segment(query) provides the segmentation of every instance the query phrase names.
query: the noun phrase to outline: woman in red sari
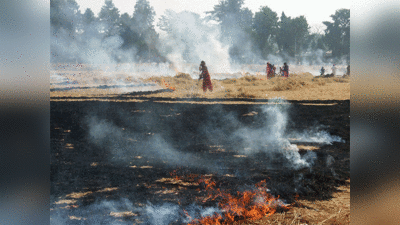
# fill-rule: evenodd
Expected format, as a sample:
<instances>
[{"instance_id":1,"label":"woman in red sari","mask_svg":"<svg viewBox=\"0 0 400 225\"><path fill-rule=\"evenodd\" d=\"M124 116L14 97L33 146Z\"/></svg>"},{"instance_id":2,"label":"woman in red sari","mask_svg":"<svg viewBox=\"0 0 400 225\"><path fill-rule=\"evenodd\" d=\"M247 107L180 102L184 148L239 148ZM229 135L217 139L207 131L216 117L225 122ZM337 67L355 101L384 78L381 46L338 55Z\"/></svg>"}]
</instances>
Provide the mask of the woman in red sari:
<instances>
[{"instance_id":1,"label":"woman in red sari","mask_svg":"<svg viewBox=\"0 0 400 225\"><path fill-rule=\"evenodd\" d=\"M288 78L289 76L289 68L286 62L285 61L283 68L284 77Z\"/></svg>"},{"instance_id":2,"label":"woman in red sari","mask_svg":"<svg viewBox=\"0 0 400 225\"><path fill-rule=\"evenodd\" d=\"M199 79L203 79L203 90L205 93L207 89L210 89L208 90L213 91L213 87L211 81L209 73L204 61L201 61L201 63L199 69L201 72Z\"/></svg>"}]
</instances>

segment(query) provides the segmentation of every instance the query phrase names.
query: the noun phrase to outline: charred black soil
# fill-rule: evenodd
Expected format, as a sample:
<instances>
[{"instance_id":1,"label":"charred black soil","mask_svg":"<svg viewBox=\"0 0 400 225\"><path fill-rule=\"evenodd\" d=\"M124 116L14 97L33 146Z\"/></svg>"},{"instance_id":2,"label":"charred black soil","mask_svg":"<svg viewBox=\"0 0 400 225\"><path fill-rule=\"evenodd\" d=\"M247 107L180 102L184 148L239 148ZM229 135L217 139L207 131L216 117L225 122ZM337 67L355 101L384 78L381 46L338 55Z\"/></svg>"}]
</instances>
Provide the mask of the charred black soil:
<instances>
[{"instance_id":1,"label":"charred black soil","mask_svg":"<svg viewBox=\"0 0 400 225\"><path fill-rule=\"evenodd\" d=\"M52 213L70 209L69 215L85 207L103 200L114 200L127 199L139 207L147 203L160 204L167 202L184 206L194 203L205 206L215 206L215 201L201 202L205 195L204 185L195 180L201 175L209 177L216 182L216 187L233 192L242 190L264 180L272 195L278 196L288 204L296 204L296 199L315 200L329 200L335 192L339 192L338 187L345 184L350 177L350 101L288 101L291 105L289 113L290 121L287 130L302 131L321 124L329 134L341 137L345 143L334 142L330 145L292 141L299 146L301 156L312 150L318 155L312 168L295 170L288 167L280 159L272 160L270 156L259 154L245 156L238 151L238 140L231 140L232 132L240 126L244 126L256 129L264 126L266 122L259 105L253 104L193 104L183 103L176 99L168 99L169 103L161 103L156 99L143 98L144 102L79 101L63 97L63 101L51 101L51 203ZM144 148L133 152L119 150L118 154L110 152L107 141L113 141L105 138L105 143L99 144L90 140L88 120L93 117L114 124L123 135L136 134L132 138L121 143L121 148L127 149ZM145 146L156 135L168 140L168 144L184 155L189 154L201 163L205 162L210 163L203 166L180 163L179 157L176 162L167 162L153 153L146 154ZM212 139L203 130L210 124L219 129ZM135 214L116 218L128 222L137 221ZM267 100L250 100L250 102L267 102ZM218 101L203 98L201 101ZM69 201L55 203L61 199ZM109 213L103 217L113 217ZM67 222L73 224L77 219Z\"/></svg>"}]
</instances>

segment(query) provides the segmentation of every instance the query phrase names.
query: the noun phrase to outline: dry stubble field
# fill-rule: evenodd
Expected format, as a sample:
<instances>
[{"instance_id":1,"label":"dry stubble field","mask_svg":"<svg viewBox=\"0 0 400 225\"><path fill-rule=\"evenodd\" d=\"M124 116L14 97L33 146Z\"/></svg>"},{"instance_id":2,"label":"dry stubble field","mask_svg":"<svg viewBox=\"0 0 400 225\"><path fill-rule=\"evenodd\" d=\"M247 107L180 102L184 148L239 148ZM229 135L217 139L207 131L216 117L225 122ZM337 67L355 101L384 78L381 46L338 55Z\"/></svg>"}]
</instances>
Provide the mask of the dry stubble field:
<instances>
[{"instance_id":1,"label":"dry stubble field","mask_svg":"<svg viewBox=\"0 0 400 225\"><path fill-rule=\"evenodd\" d=\"M267 80L261 75L247 75L238 79L212 80L215 91L204 93L201 89L201 81L195 80L184 74L173 77L152 77L141 81L155 83L164 88L160 91L150 92L125 93L118 88L100 89L78 89L51 91L51 221L67 224L89 224L96 219L124 224L147 223L140 210L107 207L91 208L100 202L109 201L120 202L122 198L129 200L137 209L149 203L155 205L167 202L184 207L194 203L204 207L218 205L218 199L205 201L208 187L192 177L206 176L222 190L236 191L263 181L275 196L280 195L289 208L280 210L268 217L249 219L237 216L235 224L350 224L350 87L349 78L316 78L309 74L295 74L287 80L279 77ZM345 143L334 142L330 145L292 140L303 157L309 150L316 153L317 158L313 167L297 170L279 166L279 160L270 168L271 158L243 154L228 137L236 128L244 126L255 130L265 123L266 115L260 107L270 104L269 99L279 97L287 100L289 120L286 130L300 131L320 125L330 134L341 137ZM173 161L175 156L167 155L167 161L160 160L156 151L150 151L154 135L162 137L167 143L156 147L162 153L162 147L176 149L177 158L187 154L204 163L203 167ZM93 120L104 125L101 138L93 141ZM204 133L207 129L219 131L213 135L223 134L220 139ZM216 165L223 163L224 169L216 169ZM235 123L224 117L230 115ZM93 217L88 211L97 211ZM125 149L136 149L132 153ZM130 77L123 77L128 83Z\"/></svg>"}]
</instances>

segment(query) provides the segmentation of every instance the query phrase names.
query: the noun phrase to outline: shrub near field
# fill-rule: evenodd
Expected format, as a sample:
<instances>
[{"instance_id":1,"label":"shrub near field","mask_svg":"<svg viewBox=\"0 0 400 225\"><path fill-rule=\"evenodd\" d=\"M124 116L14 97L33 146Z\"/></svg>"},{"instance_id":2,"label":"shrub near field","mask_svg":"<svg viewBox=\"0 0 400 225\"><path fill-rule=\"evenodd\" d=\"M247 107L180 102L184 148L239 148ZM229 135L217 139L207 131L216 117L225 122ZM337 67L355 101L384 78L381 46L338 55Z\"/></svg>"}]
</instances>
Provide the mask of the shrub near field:
<instances>
[{"instance_id":1,"label":"shrub near field","mask_svg":"<svg viewBox=\"0 0 400 225\"><path fill-rule=\"evenodd\" d=\"M258 75L253 75L247 74L240 78L235 78L220 80L211 80L215 91L204 94L202 90L202 80L192 79L189 74L180 73L173 77L152 77L144 81L155 82L165 88L174 89L174 92L154 94L148 97L154 97L191 98L195 97L218 98L259 98L263 99L273 97L286 97L286 99L300 100L303 99L349 99L350 95L349 77L336 77L324 78L316 77L309 73L293 74L288 78L278 77L274 77L267 80L266 76Z\"/></svg>"}]
</instances>

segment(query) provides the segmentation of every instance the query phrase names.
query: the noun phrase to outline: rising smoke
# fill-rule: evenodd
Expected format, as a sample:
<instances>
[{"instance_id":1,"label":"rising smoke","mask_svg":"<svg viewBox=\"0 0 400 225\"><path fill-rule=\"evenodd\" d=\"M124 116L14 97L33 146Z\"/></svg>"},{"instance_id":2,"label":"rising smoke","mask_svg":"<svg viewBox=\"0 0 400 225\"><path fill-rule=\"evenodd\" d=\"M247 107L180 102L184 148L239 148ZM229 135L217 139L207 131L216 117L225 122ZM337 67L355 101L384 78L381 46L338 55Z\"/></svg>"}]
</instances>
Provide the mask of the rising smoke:
<instances>
[{"instance_id":1,"label":"rising smoke","mask_svg":"<svg viewBox=\"0 0 400 225\"><path fill-rule=\"evenodd\" d=\"M174 204L168 203L158 204L154 204L147 202L145 206L139 207L126 198L123 198L119 200L105 200L91 204L87 206L82 206L77 209L73 209L68 213L53 211L50 214L50 223L54 225L77 224L104 224L121 225L132 224L132 222L121 220L126 218L133 217L137 223L147 225L181 224L186 224L191 222L196 219L207 216L211 216L217 213L221 213L221 210L216 207L202 207L194 204L184 207Z\"/></svg>"},{"instance_id":2,"label":"rising smoke","mask_svg":"<svg viewBox=\"0 0 400 225\"><path fill-rule=\"evenodd\" d=\"M163 62L155 58L143 57L145 53L139 51L134 45L128 48L124 48L124 39L115 32L106 35L103 28L108 26L105 22L95 21L83 27L81 19L77 19L74 13L67 7L63 7L59 13L66 16L68 21L73 21L73 29L56 28L52 26L51 45L51 62L56 63L65 63L86 64L86 69L81 72L98 71L95 75L99 78L104 77L108 79L105 85L126 85L117 75L122 74L134 80L145 77L156 76L173 76L180 72L188 73L194 78L198 77L198 65L202 59L206 62L213 79L220 79L241 76L246 72L265 74L265 64L268 60L279 68L285 61L289 62L291 73L309 72L314 75L319 75L319 71L322 65L326 68L326 73L330 73L330 68L334 62L324 60L324 50L307 50L305 56L300 59L294 59L286 55L272 53L264 60L256 49L252 46L250 38L241 27L232 25L228 31L222 32L221 25L208 18L203 18L198 14L186 11L178 13L168 9L164 15L165 21L158 24L164 31L160 33L158 44L155 48L165 60ZM338 67L338 74L344 74L346 62L343 58ZM249 64L262 65L254 71ZM232 49L236 49L238 54L232 55ZM54 71L58 69L53 66Z\"/></svg>"},{"instance_id":3,"label":"rising smoke","mask_svg":"<svg viewBox=\"0 0 400 225\"><path fill-rule=\"evenodd\" d=\"M235 150L242 154L253 156L261 154L271 162L278 161L284 166L296 170L311 167L316 157L315 152L309 151L302 157L296 145L291 143L290 139L296 139L301 142L312 142L322 144L332 144L332 142L342 142L341 137L333 136L317 127L300 132L286 131L290 119L287 115L291 105L285 100L277 98L269 101L267 105L260 107L260 114L263 125L258 127L250 127L242 124L234 113L226 112L222 109L216 108L212 111L206 112L207 122L197 128L194 134L208 138L202 141L211 145L221 145L233 143ZM174 128L163 125L162 133L150 133L143 138L143 133L132 131L126 131L112 122L92 116L87 118L89 141L110 151L115 160L128 162L133 156L140 155L149 157L158 162L163 162L174 167L181 166L214 170L217 163L221 168L225 164L215 159L210 160L207 156L183 151L186 141L185 136L176 141L173 137L174 133L172 129L178 129L182 126L177 119L174 123ZM160 126L148 116L144 116L140 121L147 121L145 126ZM122 115L125 121L129 122L129 115ZM129 124L130 127L144 126L137 124ZM270 169L272 165L264 165Z\"/></svg>"},{"instance_id":4,"label":"rising smoke","mask_svg":"<svg viewBox=\"0 0 400 225\"><path fill-rule=\"evenodd\" d=\"M202 137L202 142L208 145L235 145L234 150L249 157L260 157L267 158L266 164L278 159L280 171L283 167L296 170L304 168L311 168L317 156L312 150L301 156L295 144L290 143L290 138L297 137L304 141L323 143L328 144L335 140L340 141L339 137L332 136L322 130L322 126L302 132L297 136L288 131L289 113L291 105L283 99L272 99L265 105L256 108L261 118L260 126L245 126L238 118L240 114L226 111L220 107L216 107L204 114L210 121L193 132ZM163 163L172 168L183 166L192 169L201 169L205 171L224 175L230 159L210 158L203 154L197 154L193 151L185 152L181 148L186 140L183 136L180 141L173 141L172 130L180 127L179 119L174 120L175 128L160 124L152 117L145 115L141 116L138 120L122 110L116 109L112 120L104 118L104 113L97 115L93 113L87 116L86 120L88 143L107 150L110 162L115 164L128 165L134 157L140 156L145 159L142 164L135 164L139 166ZM141 206L137 206L135 199L122 199L112 201L108 200L80 206L76 209L64 210L55 210L51 212L51 224L70 224L72 220L79 224L130 224L121 217L134 218L148 225L188 223L194 219L222 212L216 205L204 208L194 204L186 206L160 202L156 203L148 202ZM304 190L303 173L295 175L293 182L298 190ZM326 166L335 175L333 167L334 158L329 155L326 159ZM153 128L157 126L162 126L162 133L149 133L145 127ZM284 188L290 189L288 193L295 191L289 187L280 187L279 191ZM276 165L263 165L269 169ZM134 121L142 121L140 124ZM251 188L246 186L244 190ZM236 164L240 167L245 165Z\"/></svg>"},{"instance_id":5,"label":"rising smoke","mask_svg":"<svg viewBox=\"0 0 400 225\"><path fill-rule=\"evenodd\" d=\"M229 46L223 44L219 41L220 37L220 28L217 24L213 24L203 19L196 13L186 11L179 13L177 13L171 10L166 11L167 24L165 28L166 34L161 39L161 50L179 71L191 74L198 69L198 65L201 60L208 62L214 62L209 64L209 69L218 73L227 73L231 72L231 64L229 58Z\"/></svg>"}]
</instances>

